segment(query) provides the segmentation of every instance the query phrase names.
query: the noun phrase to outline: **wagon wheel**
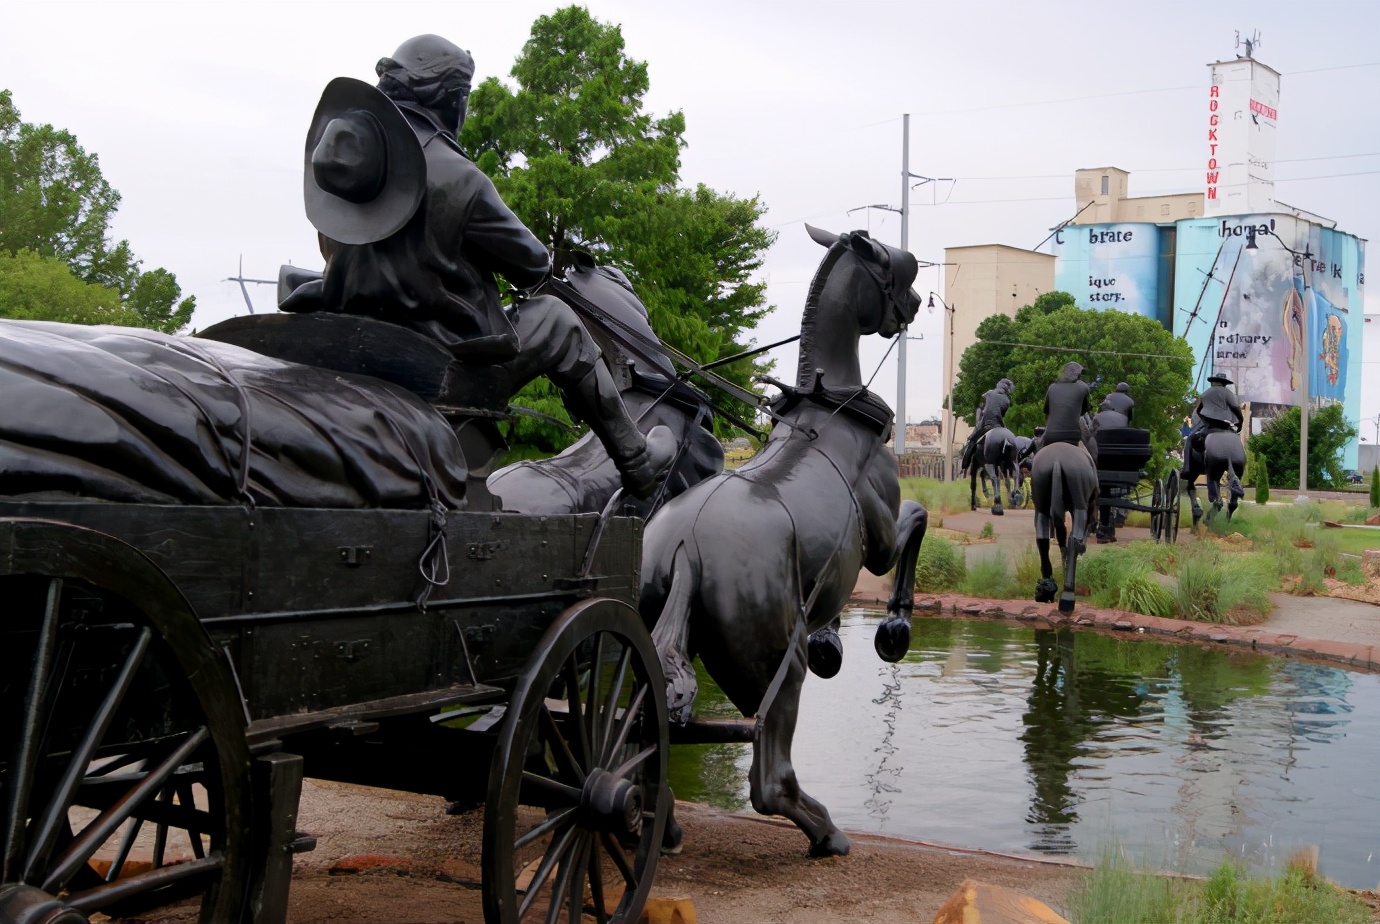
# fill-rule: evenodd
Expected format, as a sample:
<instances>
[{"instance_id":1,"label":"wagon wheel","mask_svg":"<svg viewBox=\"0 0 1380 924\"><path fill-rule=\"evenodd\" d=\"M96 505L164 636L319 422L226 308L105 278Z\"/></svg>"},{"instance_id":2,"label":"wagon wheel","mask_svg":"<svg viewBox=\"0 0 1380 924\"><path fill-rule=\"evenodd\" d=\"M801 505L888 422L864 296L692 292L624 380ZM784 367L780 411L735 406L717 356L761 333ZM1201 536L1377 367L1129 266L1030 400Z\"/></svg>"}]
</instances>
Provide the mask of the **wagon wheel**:
<instances>
[{"instance_id":1,"label":"wagon wheel","mask_svg":"<svg viewBox=\"0 0 1380 924\"><path fill-rule=\"evenodd\" d=\"M228 921L240 917L245 892L244 825L238 815L248 801L248 759L242 723L213 721L209 716L225 712L224 694L199 671L193 671L134 605L73 579L26 576L0 578L0 595L8 604L0 635L0 717L7 773L3 811L3 884L0 888L0 922L84 922L92 912L121 915L202 894L201 921ZM136 847L139 862L129 862Z\"/></svg>"},{"instance_id":2,"label":"wagon wheel","mask_svg":"<svg viewBox=\"0 0 1380 924\"><path fill-rule=\"evenodd\" d=\"M1165 486L1163 479L1156 479L1153 485L1151 503L1151 521L1150 525L1152 540L1158 543L1162 540L1165 527L1166 513L1164 500Z\"/></svg>"},{"instance_id":3,"label":"wagon wheel","mask_svg":"<svg viewBox=\"0 0 1380 924\"><path fill-rule=\"evenodd\" d=\"M1166 525L1165 530L1168 543L1173 544L1177 543L1177 536L1181 511L1180 478L1179 472L1175 470L1170 472L1167 483L1166 492Z\"/></svg>"},{"instance_id":4,"label":"wagon wheel","mask_svg":"<svg viewBox=\"0 0 1380 924\"><path fill-rule=\"evenodd\" d=\"M632 922L638 919L652 882L671 799L666 779L669 744L663 679L655 649L637 612L622 602L595 598L568 609L547 631L509 703L491 767L483 837L484 909L488 924L513 924L522 920L549 921L580 920L582 912L599 922Z\"/></svg>"}]
</instances>

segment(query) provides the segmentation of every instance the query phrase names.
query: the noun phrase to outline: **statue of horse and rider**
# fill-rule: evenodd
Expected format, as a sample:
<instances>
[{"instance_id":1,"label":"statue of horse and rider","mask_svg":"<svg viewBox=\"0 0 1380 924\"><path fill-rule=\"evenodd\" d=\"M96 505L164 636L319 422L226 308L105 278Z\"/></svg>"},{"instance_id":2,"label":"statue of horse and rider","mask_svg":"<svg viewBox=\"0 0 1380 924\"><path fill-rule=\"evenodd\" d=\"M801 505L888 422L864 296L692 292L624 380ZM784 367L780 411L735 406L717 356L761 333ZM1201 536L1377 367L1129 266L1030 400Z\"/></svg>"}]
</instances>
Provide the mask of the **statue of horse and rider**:
<instances>
[{"instance_id":1,"label":"statue of horse and rider","mask_svg":"<svg viewBox=\"0 0 1380 924\"><path fill-rule=\"evenodd\" d=\"M1010 396L1015 387L1010 379L1004 378L983 395L976 412L977 425L966 441L961 454L960 470L968 475L970 482L970 509L977 510L978 480L982 478L985 493L987 484L991 483L993 496L992 515L1003 516L1002 493L1003 481L1012 506L1020 506L1022 502L1023 472L1018 464L1020 449L1019 438L1005 426L1004 417L1011 404Z\"/></svg>"},{"instance_id":2,"label":"statue of horse and rider","mask_svg":"<svg viewBox=\"0 0 1380 924\"><path fill-rule=\"evenodd\" d=\"M1245 492L1240 480L1245 468L1245 453L1239 433L1244 421L1237 394L1229 387L1235 383L1221 372L1208 376L1210 387L1201 394L1192 411L1193 428L1185 441L1183 470L1181 480L1190 499L1194 525L1202 519L1204 511L1198 499L1195 483L1199 475L1205 475L1209 502L1213 513L1221 511L1223 505L1221 481L1225 475L1228 498L1226 506L1229 521Z\"/></svg>"}]
</instances>

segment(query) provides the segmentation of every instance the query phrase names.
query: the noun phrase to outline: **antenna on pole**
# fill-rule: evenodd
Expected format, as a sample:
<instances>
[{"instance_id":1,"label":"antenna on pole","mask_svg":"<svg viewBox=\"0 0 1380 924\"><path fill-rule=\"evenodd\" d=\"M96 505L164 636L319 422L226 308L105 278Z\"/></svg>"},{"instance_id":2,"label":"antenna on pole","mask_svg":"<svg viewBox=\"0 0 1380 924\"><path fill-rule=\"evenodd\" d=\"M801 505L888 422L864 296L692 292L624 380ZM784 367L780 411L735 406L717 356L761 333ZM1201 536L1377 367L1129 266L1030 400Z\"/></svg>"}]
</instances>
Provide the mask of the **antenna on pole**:
<instances>
[{"instance_id":1,"label":"antenna on pole","mask_svg":"<svg viewBox=\"0 0 1380 924\"><path fill-rule=\"evenodd\" d=\"M277 285L277 281L243 277L243 258L242 253L239 258L239 268L238 275L224 280L238 283L250 314L254 314L254 307L246 283Z\"/></svg>"},{"instance_id":2,"label":"antenna on pole","mask_svg":"<svg viewBox=\"0 0 1380 924\"><path fill-rule=\"evenodd\" d=\"M1238 57L1252 58L1255 48L1259 46L1262 41L1261 36L1258 30L1253 30L1250 36L1243 39L1239 30L1236 30L1236 37L1235 48L1241 48L1244 44L1245 50L1245 55Z\"/></svg>"}]
</instances>

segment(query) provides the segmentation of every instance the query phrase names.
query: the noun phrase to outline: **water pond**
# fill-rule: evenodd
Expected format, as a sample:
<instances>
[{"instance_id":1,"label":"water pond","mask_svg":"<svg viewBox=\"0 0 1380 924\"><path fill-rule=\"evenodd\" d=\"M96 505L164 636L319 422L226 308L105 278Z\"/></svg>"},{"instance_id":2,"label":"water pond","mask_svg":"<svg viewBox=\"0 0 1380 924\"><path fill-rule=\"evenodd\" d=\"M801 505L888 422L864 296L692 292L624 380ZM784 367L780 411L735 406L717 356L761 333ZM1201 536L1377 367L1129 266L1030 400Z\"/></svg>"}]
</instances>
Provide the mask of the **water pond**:
<instances>
[{"instance_id":1,"label":"water pond","mask_svg":"<svg viewBox=\"0 0 1380 924\"><path fill-rule=\"evenodd\" d=\"M837 678L806 680L793 756L802 787L827 805L839 827L986 850L1077 856L1091 861L1116 845L1144 864L1196 873L1208 872L1229 852L1266 871L1278 869L1296 847L1319 845L1322 873L1352 888L1376 888L1380 874L1380 677L1306 662L1066 630L1042 630L996 621L917 618L907 659L894 666L878 661L871 643L878 614L852 609L843 617L844 665ZM677 746L671 763L676 797L747 810L748 745ZM702 673L699 712L737 714Z\"/></svg>"}]
</instances>

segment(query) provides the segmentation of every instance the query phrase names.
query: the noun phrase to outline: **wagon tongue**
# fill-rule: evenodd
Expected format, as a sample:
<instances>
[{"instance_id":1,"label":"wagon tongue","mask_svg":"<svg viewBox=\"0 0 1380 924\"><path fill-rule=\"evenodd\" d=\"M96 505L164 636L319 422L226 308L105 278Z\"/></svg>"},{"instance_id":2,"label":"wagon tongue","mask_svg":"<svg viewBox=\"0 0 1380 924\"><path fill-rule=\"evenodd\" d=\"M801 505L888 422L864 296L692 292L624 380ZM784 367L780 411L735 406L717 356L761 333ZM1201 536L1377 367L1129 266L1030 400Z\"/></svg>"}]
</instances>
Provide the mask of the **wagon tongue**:
<instances>
[{"instance_id":1,"label":"wagon tongue","mask_svg":"<svg viewBox=\"0 0 1380 924\"><path fill-rule=\"evenodd\" d=\"M582 810L595 826L616 834L640 834L643 818L643 796L641 787L630 780L619 777L601 768L596 768L587 777L582 790L580 804Z\"/></svg>"}]
</instances>

